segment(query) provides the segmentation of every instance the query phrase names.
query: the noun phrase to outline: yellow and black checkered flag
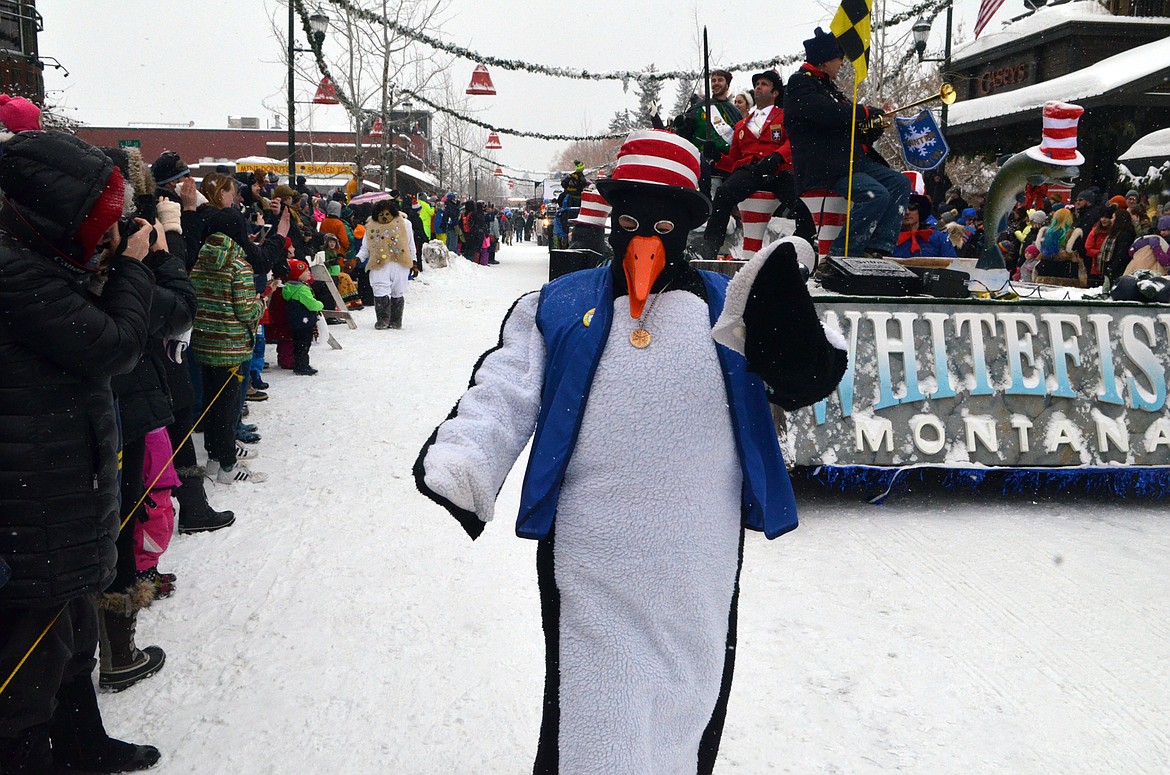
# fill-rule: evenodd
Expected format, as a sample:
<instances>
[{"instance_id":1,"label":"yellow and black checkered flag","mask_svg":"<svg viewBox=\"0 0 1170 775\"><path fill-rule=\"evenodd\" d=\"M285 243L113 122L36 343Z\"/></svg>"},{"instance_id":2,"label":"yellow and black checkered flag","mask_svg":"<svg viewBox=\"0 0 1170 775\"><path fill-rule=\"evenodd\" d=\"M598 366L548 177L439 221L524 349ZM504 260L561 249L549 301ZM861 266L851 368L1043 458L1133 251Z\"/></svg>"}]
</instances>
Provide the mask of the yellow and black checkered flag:
<instances>
[{"instance_id":1,"label":"yellow and black checkered flag","mask_svg":"<svg viewBox=\"0 0 1170 775\"><path fill-rule=\"evenodd\" d=\"M865 78L867 74L870 48L872 0L843 0L829 27L837 39L846 58L852 62L855 73L855 82L859 82Z\"/></svg>"}]
</instances>

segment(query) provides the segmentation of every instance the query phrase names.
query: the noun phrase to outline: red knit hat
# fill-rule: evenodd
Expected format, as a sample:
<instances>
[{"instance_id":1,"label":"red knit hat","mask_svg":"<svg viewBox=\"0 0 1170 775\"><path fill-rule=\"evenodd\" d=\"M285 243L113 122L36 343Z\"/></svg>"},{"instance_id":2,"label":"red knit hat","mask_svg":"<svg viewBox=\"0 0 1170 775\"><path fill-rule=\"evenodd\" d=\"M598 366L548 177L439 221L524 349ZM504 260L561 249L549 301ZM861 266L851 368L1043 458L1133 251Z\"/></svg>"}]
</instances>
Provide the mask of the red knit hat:
<instances>
[{"instance_id":1,"label":"red knit hat","mask_svg":"<svg viewBox=\"0 0 1170 775\"><path fill-rule=\"evenodd\" d=\"M303 274L310 271L308 265L303 260L295 259L288 260L289 272L289 279L299 281Z\"/></svg>"},{"instance_id":2,"label":"red knit hat","mask_svg":"<svg viewBox=\"0 0 1170 775\"><path fill-rule=\"evenodd\" d=\"M78 228L75 237L84 250L83 256L89 256L96 252L96 248L103 236L122 215L125 191L124 179L120 170L115 166L112 171L106 185L94 205ZM96 267L87 267L87 271L94 271Z\"/></svg>"}]
</instances>

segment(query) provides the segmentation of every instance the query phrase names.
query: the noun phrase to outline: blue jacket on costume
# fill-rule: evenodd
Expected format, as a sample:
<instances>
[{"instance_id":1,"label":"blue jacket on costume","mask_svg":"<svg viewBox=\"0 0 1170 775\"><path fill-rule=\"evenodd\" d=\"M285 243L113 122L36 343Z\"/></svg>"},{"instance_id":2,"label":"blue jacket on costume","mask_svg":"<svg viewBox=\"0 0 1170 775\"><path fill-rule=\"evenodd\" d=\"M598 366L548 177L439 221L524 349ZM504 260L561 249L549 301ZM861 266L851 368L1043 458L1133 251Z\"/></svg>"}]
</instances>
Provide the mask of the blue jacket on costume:
<instances>
[{"instance_id":1,"label":"blue jacket on costume","mask_svg":"<svg viewBox=\"0 0 1170 775\"><path fill-rule=\"evenodd\" d=\"M516 533L522 538L544 539L551 533L562 483L575 444L594 375L609 334L613 313L613 282L610 268L575 271L543 287L536 321L547 347L546 369L541 406L522 492ZM742 513L744 526L774 538L797 527L795 499L779 445L763 381L748 371L744 357L717 343L743 476ZM712 326L722 311L729 277L702 270ZM592 319L585 324L585 314L593 309Z\"/></svg>"}]
</instances>

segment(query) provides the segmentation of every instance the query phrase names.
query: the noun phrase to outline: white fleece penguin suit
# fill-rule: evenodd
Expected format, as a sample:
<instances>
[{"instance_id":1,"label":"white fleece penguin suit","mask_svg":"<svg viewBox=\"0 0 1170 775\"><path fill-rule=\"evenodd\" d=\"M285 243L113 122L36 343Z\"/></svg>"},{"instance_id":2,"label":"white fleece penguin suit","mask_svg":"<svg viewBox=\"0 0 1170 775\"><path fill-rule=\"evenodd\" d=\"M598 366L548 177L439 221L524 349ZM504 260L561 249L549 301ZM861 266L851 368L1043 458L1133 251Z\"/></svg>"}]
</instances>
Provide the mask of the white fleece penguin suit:
<instances>
[{"instance_id":1,"label":"white fleece penguin suit","mask_svg":"<svg viewBox=\"0 0 1170 775\"><path fill-rule=\"evenodd\" d=\"M597 188L612 208L610 242L620 262L564 276L518 301L504 321L499 346L481 358L466 395L423 448L413 470L419 490L451 512L474 539L493 514L495 497L512 465L535 430L517 525L518 535L536 539L546 653L544 718L533 771L535 775L709 775L714 768L731 683L738 579L745 526L774 538L796 527L795 505L768 402L795 409L829 394L844 371L846 354L827 340L798 268L798 255L810 256L811 246L796 239L765 249L734 280L690 266L685 251L687 232L708 218L711 202L697 190L701 164L695 147L667 131L636 130L622 143L614 170Z\"/></svg>"},{"instance_id":2,"label":"white fleece penguin suit","mask_svg":"<svg viewBox=\"0 0 1170 775\"><path fill-rule=\"evenodd\" d=\"M595 371L556 507L555 535L541 541L538 558L549 668L545 714L535 772L580 775L676 775L711 772L730 686L735 606L743 538L742 475L718 346L745 351L744 310L758 271L777 245L766 247L732 282L714 334L707 301L687 289L661 291L641 323L631 317L629 295L614 297L611 327ZM421 452L415 471L420 490L452 511L474 537L494 513L496 495L535 428L543 397L547 344L536 323L541 295L533 292L517 301L503 323L499 345L480 360L468 391ZM832 364L818 392L830 392L844 368L844 343L834 331L827 341L802 283L800 287L815 334ZM630 332L642 324L652 329L653 343L643 350L630 346ZM784 259L796 267L792 251L812 253L806 242L793 240Z\"/></svg>"}]
</instances>

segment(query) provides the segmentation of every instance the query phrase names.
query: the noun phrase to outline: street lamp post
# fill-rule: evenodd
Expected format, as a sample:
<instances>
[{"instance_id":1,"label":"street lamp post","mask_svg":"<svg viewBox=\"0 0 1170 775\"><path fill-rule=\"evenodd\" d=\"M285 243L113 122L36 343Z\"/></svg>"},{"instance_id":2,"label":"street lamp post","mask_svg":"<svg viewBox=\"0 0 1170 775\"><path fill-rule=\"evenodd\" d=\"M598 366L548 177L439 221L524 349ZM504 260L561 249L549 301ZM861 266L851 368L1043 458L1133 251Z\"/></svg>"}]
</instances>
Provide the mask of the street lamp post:
<instances>
[{"instance_id":1,"label":"street lamp post","mask_svg":"<svg viewBox=\"0 0 1170 775\"><path fill-rule=\"evenodd\" d=\"M915 49L919 63L930 62L942 62L942 72L943 80L946 81L949 75L952 40L952 25L953 3L947 5L946 14L946 26L943 58L926 58L924 55L932 24L921 15L912 27ZM940 129L945 135L948 119L948 104L944 102L941 111Z\"/></svg>"},{"instance_id":2,"label":"street lamp post","mask_svg":"<svg viewBox=\"0 0 1170 775\"><path fill-rule=\"evenodd\" d=\"M444 148L442 144L440 144L438 149L439 165L439 178L440 188L444 187L443 186L443 176L444 154Z\"/></svg>"},{"instance_id":3,"label":"street lamp post","mask_svg":"<svg viewBox=\"0 0 1170 775\"><path fill-rule=\"evenodd\" d=\"M397 189L397 161L398 155L397 150L401 133L394 129L400 123L391 120L388 113L386 121L386 131L390 137L391 187ZM408 98L402 102L402 109L405 115L405 121L409 121L410 112L413 106L412 101ZM393 87L391 87L391 101L390 112L394 110L393 97ZM409 153L411 148L403 148ZM410 142L408 138L407 145Z\"/></svg>"},{"instance_id":4,"label":"street lamp post","mask_svg":"<svg viewBox=\"0 0 1170 775\"><path fill-rule=\"evenodd\" d=\"M294 61L296 53L312 53L313 49L304 49L295 47L295 3L289 0L287 67L288 89L288 149L289 183L290 187L295 186L296 174L296 141L294 87ZM319 11L310 16L309 23L314 40L318 48L323 43L330 19Z\"/></svg>"}]
</instances>

